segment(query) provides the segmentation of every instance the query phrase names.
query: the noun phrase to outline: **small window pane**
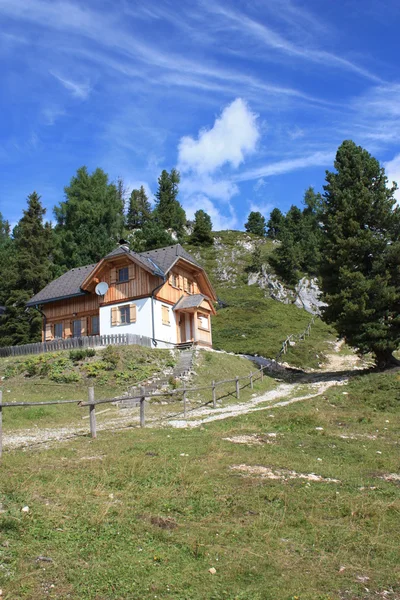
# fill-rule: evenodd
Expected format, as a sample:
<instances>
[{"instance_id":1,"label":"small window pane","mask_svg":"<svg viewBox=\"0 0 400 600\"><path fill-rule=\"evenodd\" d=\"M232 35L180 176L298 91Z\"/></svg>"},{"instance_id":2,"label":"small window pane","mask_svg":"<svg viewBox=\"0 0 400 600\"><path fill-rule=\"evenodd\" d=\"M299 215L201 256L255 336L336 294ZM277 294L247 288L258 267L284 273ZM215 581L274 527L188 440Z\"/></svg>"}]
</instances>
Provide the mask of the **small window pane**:
<instances>
[{"instance_id":1,"label":"small window pane","mask_svg":"<svg viewBox=\"0 0 400 600\"><path fill-rule=\"evenodd\" d=\"M63 324L61 323L56 323L54 326L54 337L57 338L62 338L63 336Z\"/></svg>"},{"instance_id":2,"label":"small window pane","mask_svg":"<svg viewBox=\"0 0 400 600\"><path fill-rule=\"evenodd\" d=\"M119 269L118 274L118 281L121 282L125 282L129 281L129 269L128 267L124 267L124 268Z\"/></svg>"},{"instance_id":3,"label":"small window pane","mask_svg":"<svg viewBox=\"0 0 400 600\"><path fill-rule=\"evenodd\" d=\"M81 337L81 320L74 320L73 323L73 337Z\"/></svg>"},{"instance_id":4,"label":"small window pane","mask_svg":"<svg viewBox=\"0 0 400 600\"><path fill-rule=\"evenodd\" d=\"M120 312L120 323L123 324L129 324L130 322L130 307L128 306L123 306L119 308Z\"/></svg>"},{"instance_id":5,"label":"small window pane","mask_svg":"<svg viewBox=\"0 0 400 600\"><path fill-rule=\"evenodd\" d=\"M91 334L94 335L99 335L99 316L92 316L91 321Z\"/></svg>"}]
</instances>

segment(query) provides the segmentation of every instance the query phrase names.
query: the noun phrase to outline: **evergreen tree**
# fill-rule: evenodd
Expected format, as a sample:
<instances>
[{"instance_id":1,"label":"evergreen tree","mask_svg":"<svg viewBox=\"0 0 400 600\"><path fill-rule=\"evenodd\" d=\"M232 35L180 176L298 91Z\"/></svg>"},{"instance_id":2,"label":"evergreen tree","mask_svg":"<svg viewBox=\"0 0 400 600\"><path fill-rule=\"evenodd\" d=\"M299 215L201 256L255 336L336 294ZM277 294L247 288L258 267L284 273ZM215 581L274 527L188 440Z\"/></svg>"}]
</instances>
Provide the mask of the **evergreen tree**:
<instances>
[{"instance_id":1,"label":"evergreen tree","mask_svg":"<svg viewBox=\"0 0 400 600\"><path fill-rule=\"evenodd\" d=\"M191 232L190 241L191 243L197 245L209 246L213 244L212 227L212 222L210 217L204 210L200 209L201 210L196 211L195 216L192 233Z\"/></svg>"},{"instance_id":2,"label":"evergreen tree","mask_svg":"<svg viewBox=\"0 0 400 600\"><path fill-rule=\"evenodd\" d=\"M274 208L270 213L270 217L267 224L267 237L271 239L279 239L284 225L285 218L282 212L278 208Z\"/></svg>"},{"instance_id":3,"label":"evergreen tree","mask_svg":"<svg viewBox=\"0 0 400 600\"><path fill-rule=\"evenodd\" d=\"M142 252L168 246L172 245L176 243L168 231L166 231L156 220L149 220L143 225L142 229L131 232L127 237L131 249L136 252Z\"/></svg>"},{"instance_id":4,"label":"evergreen tree","mask_svg":"<svg viewBox=\"0 0 400 600\"><path fill-rule=\"evenodd\" d=\"M69 268L97 262L115 247L122 234L124 220L123 209L124 205L121 188L108 181L108 175L101 169L97 169L90 175L86 167L81 167L65 189L65 198L54 211L57 222L56 231L59 244L57 259L59 263Z\"/></svg>"},{"instance_id":5,"label":"evergreen tree","mask_svg":"<svg viewBox=\"0 0 400 600\"><path fill-rule=\"evenodd\" d=\"M40 291L53 277L53 265L52 261L54 244L53 234L50 224L42 222L46 211L40 201L40 196L34 192L28 196L28 205L13 233L14 239L12 245L13 255L9 257L10 261L9 278L7 285L6 312L0 321L0 339L2 345L15 345L41 340L42 316L34 309L26 310L26 303L32 296Z\"/></svg>"},{"instance_id":6,"label":"evergreen tree","mask_svg":"<svg viewBox=\"0 0 400 600\"><path fill-rule=\"evenodd\" d=\"M396 362L391 353L400 346L400 210L395 204L394 193L397 186L389 187L385 171L368 152L351 141L346 141L338 148L334 165L336 172L327 172L322 217L324 228L324 250L322 268L322 286L328 306L323 317L335 325L339 333L363 353L374 352L379 365L384 366Z\"/></svg>"},{"instance_id":7,"label":"evergreen tree","mask_svg":"<svg viewBox=\"0 0 400 600\"><path fill-rule=\"evenodd\" d=\"M177 234L178 239L182 240L184 235L184 230L186 223L186 213L177 199L178 193L178 187L180 180L180 174L175 168L169 173L164 169L158 179L158 188L156 194L156 205L154 213L157 220L164 229L171 229Z\"/></svg>"},{"instance_id":8,"label":"evergreen tree","mask_svg":"<svg viewBox=\"0 0 400 600\"><path fill-rule=\"evenodd\" d=\"M245 227L246 231L262 237L264 237L266 233L266 222L264 216L259 212L252 211L249 215Z\"/></svg>"},{"instance_id":9,"label":"evergreen tree","mask_svg":"<svg viewBox=\"0 0 400 600\"><path fill-rule=\"evenodd\" d=\"M13 258L15 255L13 248L13 241L10 235L10 227L8 221L5 220L0 212L0 291L0 305L4 306L9 295L10 290L16 278L16 273L14 268L13 270Z\"/></svg>"},{"instance_id":10,"label":"evergreen tree","mask_svg":"<svg viewBox=\"0 0 400 600\"><path fill-rule=\"evenodd\" d=\"M126 223L129 230L140 229L152 218L151 206L143 186L138 189L133 189L130 196L127 215L127 219Z\"/></svg>"}]
</instances>

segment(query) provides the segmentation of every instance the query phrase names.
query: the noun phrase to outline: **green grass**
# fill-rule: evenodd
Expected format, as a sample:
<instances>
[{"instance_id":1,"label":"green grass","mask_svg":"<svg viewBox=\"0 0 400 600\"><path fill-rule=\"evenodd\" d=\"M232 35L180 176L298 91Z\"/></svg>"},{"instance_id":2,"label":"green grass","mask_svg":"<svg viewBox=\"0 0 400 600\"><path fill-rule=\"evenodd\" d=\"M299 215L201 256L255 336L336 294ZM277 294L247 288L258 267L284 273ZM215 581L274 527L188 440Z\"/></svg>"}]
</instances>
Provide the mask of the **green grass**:
<instances>
[{"instance_id":1,"label":"green grass","mask_svg":"<svg viewBox=\"0 0 400 600\"><path fill-rule=\"evenodd\" d=\"M3 393L3 402L35 402L55 400L86 400L88 396L88 387L94 386L96 399L112 398L121 394L137 382L154 375L166 368L174 366L177 360L169 350L150 349L138 346L126 346L97 351L96 356L79 361L72 360L68 351L24 357L0 359L0 388ZM82 424L82 409L73 404L61 406L46 406L4 410L4 427L10 429L27 427L59 425L69 423ZM62 383L56 383L61 379Z\"/></svg>"},{"instance_id":2,"label":"green grass","mask_svg":"<svg viewBox=\"0 0 400 600\"><path fill-rule=\"evenodd\" d=\"M240 401L247 401L252 395L256 395L273 389L276 385L275 380L265 374L262 383L258 372L259 367L252 361L242 357L219 353L206 351L201 351L197 353L194 368L195 374L191 379L189 386L194 387L210 386L212 381L220 381L232 379L236 377L248 377L252 371L254 374L253 389L251 389L249 380L240 380ZM230 382L216 387L217 392L216 397L225 405L231 402L237 402L235 391L235 383ZM212 393L210 389L189 394L189 398L203 403L212 401Z\"/></svg>"},{"instance_id":3,"label":"green grass","mask_svg":"<svg viewBox=\"0 0 400 600\"><path fill-rule=\"evenodd\" d=\"M217 349L238 353L257 354L274 359L287 335L303 333L311 319L311 314L291 304L284 304L268 297L268 293L256 285L248 286L248 275L246 270L252 259L249 244L261 244L261 255L266 264L274 246L273 241L238 231L215 232L215 246L203 248L187 246L188 250L198 259L207 271L219 297L229 307L218 309L217 314L212 320L213 338L213 346ZM283 360L294 366L318 368L329 348L329 343L335 339L336 332L318 319L313 328L311 336L305 342L292 347ZM273 273L272 267L267 268Z\"/></svg>"},{"instance_id":4,"label":"green grass","mask_svg":"<svg viewBox=\"0 0 400 600\"><path fill-rule=\"evenodd\" d=\"M397 372L354 378L348 386L330 389L324 396L306 402L213 423L195 430L135 429L119 433L101 433L97 440L81 438L47 451L33 453L5 453L0 474L1 503L0 528L2 536L0 582L5 600L39 598L94 600L173 598L180 600L287 600L370 599L382 596L385 589L393 599L400 596L400 503L399 486L380 478L384 473L399 473L398 437L400 381ZM314 483L298 479L284 481L245 477L229 468L239 464L268 466L339 479L341 483ZM229 443L224 437L277 432L276 443L251 446ZM50 557L53 562L37 561L38 556ZM29 506L29 513L21 513L22 506ZM208 573L214 566L216 575Z\"/></svg>"}]
</instances>

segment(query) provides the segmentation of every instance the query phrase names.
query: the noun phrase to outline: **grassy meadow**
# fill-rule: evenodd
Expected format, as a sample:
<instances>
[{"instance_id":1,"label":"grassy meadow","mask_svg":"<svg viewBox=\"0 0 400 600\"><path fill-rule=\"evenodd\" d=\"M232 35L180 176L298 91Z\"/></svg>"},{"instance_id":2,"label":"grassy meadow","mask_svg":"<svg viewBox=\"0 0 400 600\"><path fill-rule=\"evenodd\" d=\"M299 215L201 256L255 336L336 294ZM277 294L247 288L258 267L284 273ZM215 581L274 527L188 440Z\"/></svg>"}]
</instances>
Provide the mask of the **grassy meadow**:
<instances>
[{"instance_id":1,"label":"grassy meadow","mask_svg":"<svg viewBox=\"0 0 400 600\"><path fill-rule=\"evenodd\" d=\"M103 432L96 441L83 437L42 452L8 452L3 455L0 477L1 587L5 600L41 598L92 600L175 598L181 600L283 600L400 598L400 502L398 445L400 380L397 372L354 377L347 386L338 386L313 400L253 413L190 430L136 428L117 433ZM311 481L298 476L312 474L339 481ZM262 475L273 472L275 480Z\"/></svg>"}]
</instances>

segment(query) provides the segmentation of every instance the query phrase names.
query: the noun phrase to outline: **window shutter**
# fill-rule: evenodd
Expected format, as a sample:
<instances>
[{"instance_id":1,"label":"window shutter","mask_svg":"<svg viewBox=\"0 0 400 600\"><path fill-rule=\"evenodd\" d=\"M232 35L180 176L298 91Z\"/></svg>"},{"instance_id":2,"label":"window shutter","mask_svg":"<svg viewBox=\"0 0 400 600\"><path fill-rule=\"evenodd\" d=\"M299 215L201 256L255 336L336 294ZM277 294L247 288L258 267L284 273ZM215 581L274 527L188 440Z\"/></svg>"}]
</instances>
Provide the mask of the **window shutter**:
<instances>
[{"instance_id":1,"label":"window shutter","mask_svg":"<svg viewBox=\"0 0 400 600\"><path fill-rule=\"evenodd\" d=\"M50 324L46 324L45 335L45 341L51 341L53 338L52 329L52 325Z\"/></svg>"},{"instance_id":2,"label":"window shutter","mask_svg":"<svg viewBox=\"0 0 400 600\"><path fill-rule=\"evenodd\" d=\"M136 322L136 305L134 304L130 304L130 323L132 323Z\"/></svg>"},{"instance_id":3,"label":"window shutter","mask_svg":"<svg viewBox=\"0 0 400 600\"><path fill-rule=\"evenodd\" d=\"M88 318L85 317L81 318L81 334L82 336L86 336L87 334L87 319Z\"/></svg>"},{"instance_id":4,"label":"window shutter","mask_svg":"<svg viewBox=\"0 0 400 600\"><path fill-rule=\"evenodd\" d=\"M111 285L116 283L117 277L117 270L114 268L112 268L110 272L110 283Z\"/></svg>"},{"instance_id":5,"label":"window shutter","mask_svg":"<svg viewBox=\"0 0 400 600\"><path fill-rule=\"evenodd\" d=\"M178 278L179 276L179 288L182 289L183 289L183 276L179 275Z\"/></svg>"},{"instance_id":6,"label":"window shutter","mask_svg":"<svg viewBox=\"0 0 400 600\"><path fill-rule=\"evenodd\" d=\"M112 307L111 312L111 325L114 326L118 325L119 323L119 307Z\"/></svg>"},{"instance_id":7,"label":"window shutter","mask_svg":"<svg viewBox=\"0 0 400 600\"><path fill-rule=\"evenodd\" d=\"M135 277L135 266L134 264L130 264L129 267L129 280L134 279Z\"/></svg>"},{"instance_id":8,"label":"window shutter","mask_svg":"<svg viewBox=\"0 0 400 600\"><path fill-rule=\"evenodd\" d=\"M162 323L166 325L168 325L170 324L169 313L169 309L168 307L163 305L162 308Z\"/></svg>"}]
</instances>

